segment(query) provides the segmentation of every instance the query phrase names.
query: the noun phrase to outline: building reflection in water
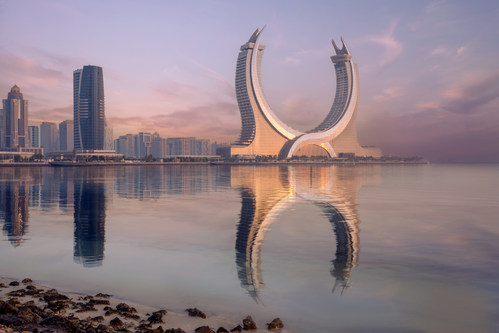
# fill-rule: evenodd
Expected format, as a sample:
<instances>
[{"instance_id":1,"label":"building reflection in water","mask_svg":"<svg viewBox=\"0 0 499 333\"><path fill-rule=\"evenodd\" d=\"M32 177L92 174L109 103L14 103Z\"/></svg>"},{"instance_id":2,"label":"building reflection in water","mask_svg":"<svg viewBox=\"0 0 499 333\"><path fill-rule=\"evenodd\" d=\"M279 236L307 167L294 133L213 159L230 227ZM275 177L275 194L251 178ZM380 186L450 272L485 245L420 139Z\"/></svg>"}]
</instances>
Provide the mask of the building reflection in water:
<instances>
[{"instance_id":1,"label":"building reflection in water","mask_svg":"<svg viewBox=\"0 0 499 333\"><path fill-rule=\"evenodd\" d=\"M351 273L358 260L359 250L359 222L355 206L357 187L356 168L345 168L313 166L309 167L290 167L286 166L271 168L233 168L231 176L232 186L240 189L242 201L240 220L237 229L235 249L238 275L241 284L256 302L260 302L259 294L264 285L261 269L261 248L265 239L265 235L270 225L281 212L286 209L298 198L304 199L320 207L324 214L330 221L336 240L336 251L330 271L335 280L333 291L347 289Z\"/></svg>"},{"instance_id":2,"label":"building reflection in water","mask_svg":"<svg viewBox=\"0 0 499 333\"><path fill-rule=\"evenodd\" d=\"M8 241L14 246L20 246L26 239L26 234L28 233L29 207L30 202L29 197L30 189L30 183L33 179L35 174L41 170L37 169L33 170L22 168L4 168L0 174L0 219L3 223L3 232L7 237Z\"/></svg>"},{"instance_id":3,"label":"building reflection in water","mask_svg":"<svg viewBox=\"0 0 499 333\"><path fill-rule=\"evenodd\" d=\"M89 169L78 169L75 174L74 187L74 261L81 264L86 267L101 266L104 258L106 203L105 183L99 177L89 176Z\"/></svg>"}]
</instances>

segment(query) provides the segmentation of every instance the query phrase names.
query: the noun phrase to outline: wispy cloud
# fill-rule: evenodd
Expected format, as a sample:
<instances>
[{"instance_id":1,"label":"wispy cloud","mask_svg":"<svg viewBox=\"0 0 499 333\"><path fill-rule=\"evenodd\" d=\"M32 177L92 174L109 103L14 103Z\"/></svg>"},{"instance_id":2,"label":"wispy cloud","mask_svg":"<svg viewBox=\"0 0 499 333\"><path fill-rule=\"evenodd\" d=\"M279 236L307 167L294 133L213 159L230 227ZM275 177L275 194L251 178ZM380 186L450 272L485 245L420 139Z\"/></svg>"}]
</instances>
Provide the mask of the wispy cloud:
<instances>
[{"instance_id":1,"label":"wispy cloud","mask_svg":"<svg viewBox=\"0 0 499 333\"><path fill-rule=\"evenodd\" d=\"M366 37L366 40L371 43L377 44L383 47L385 50L383 57L379 64L380 68L385 68L395 62L401 55L404 48L401 42L395 38L395 31L398 25L398 21L393 21L388 29L380 34Z\"/></svg>"},{"instance_id":2,"label":"wispy cloud","mask_svg":"<svg viewBox=\"0 0 499 333\"><path fill-rule=\"evenodd\" d=\"M399 86L393 86L383 90L382 94L377 95L373 96L373 100L376 102L385 102L399 97L402 95L403 87Z\"/></svg>"},{"instance_id":3,"label":"wispy cloud","mask_svg":"<svg viewBox=\"0 0 499 333\"><path fill-rule=\"evenodd\" d=\"M127 117L120 117L112 116L107 119L109 124L117 129L115 136L126 134L125 131L132 128L144 131L158 131L163 137L184 136L193 136L211 138L221 140L235 140L240 129L240 119L237 104L218 101L214 103L182 110L178 110L173 112L162 114Z\"/></svg>"}]
</instances>

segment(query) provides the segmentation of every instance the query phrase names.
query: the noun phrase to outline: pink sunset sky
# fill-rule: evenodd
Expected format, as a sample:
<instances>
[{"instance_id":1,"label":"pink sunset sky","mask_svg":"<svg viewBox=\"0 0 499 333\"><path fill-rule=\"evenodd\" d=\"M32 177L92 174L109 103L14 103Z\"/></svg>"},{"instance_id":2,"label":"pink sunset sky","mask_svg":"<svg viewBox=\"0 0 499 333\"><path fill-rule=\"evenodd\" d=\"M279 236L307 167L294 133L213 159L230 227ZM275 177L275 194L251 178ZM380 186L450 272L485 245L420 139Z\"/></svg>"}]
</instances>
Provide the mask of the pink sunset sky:
<instances>
[{"instance_id":1,"label":"pink sunset sky","mask_svg":"<svg viewBox=\"0 0 499 333\"><path fill-rule=\"evenodd\" d=\"M334 98L335 84L334 68L329 58L334 52L330 40L344 38L359 69L361 94L357 125L361 144L380 146L386 154L425 156L432 161L451 162L499 162L499 4L495 1L263 1L66 1L46 0L42 1L0 1L0 96L4 98L15 83L29 102L29 120L32 125L44 121L58 122L72 118L72 71L88 64L103 67L106 102L106 117L116 136L141 131L156 131L164 137L193 136L225 142L236 141L240 130L240 117L234 90L235 65L240 46L246 42L255 29L268 25L262 40L266 47L262 67L262 80L269 103L280 118L293 127L304 131L314 127L326 116Z\"/></svg>"}]
</instances>

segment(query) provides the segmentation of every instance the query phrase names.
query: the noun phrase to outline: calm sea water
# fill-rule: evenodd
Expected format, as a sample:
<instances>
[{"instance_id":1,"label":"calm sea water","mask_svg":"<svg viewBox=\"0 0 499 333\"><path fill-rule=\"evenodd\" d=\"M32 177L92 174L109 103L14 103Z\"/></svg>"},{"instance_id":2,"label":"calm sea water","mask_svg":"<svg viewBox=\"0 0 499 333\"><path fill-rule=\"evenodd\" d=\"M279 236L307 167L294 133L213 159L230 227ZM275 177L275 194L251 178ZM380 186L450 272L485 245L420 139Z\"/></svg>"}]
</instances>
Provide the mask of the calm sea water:
<instances>
[{"instance_id":1,"label":"calm sea water","mask_svg":"<svg viewBox=\"0 0 499 333\"><path fill-rule=\"evenodd\" d=\"M353 167L321 166L230 167L200 166L65 168L0 168L0 226L3 230L0 246L0 276L16 278L30 277L38 282L88 293L105 292L140 303L178 311L195 306L212 314L225 315L236 321L251 313L260 327L279 315L290 332L499 332L499 165L399 165Z\"/></svg>"}]
</instances>

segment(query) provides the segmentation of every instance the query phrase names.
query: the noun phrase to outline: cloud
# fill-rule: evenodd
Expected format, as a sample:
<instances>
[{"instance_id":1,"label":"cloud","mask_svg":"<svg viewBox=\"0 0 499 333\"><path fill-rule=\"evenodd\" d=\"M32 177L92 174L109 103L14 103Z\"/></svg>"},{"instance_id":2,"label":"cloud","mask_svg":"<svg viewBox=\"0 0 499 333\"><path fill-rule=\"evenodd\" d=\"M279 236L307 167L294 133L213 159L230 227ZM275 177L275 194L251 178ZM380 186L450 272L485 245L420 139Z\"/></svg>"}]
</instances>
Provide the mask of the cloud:
<instances>
[{"instance_id":1,"label":"cloud","mask_svg":"<svg viewBox=\"0 0 499 333\"><path fill-rule=\"evenodd\" d=\"M395 86L384 89L382 94L373 96L373 100L376 102L385 102L391 100L392 100L401 96L403 88L400 86Z\"/></svg>"},{"instance_id":2,"label":"cloud","mask_svg":"<svg viewBox=\"0 0 499 333\"><path fill-rule=\"evenodd\" d=\"M69 106L44 109L36 111L29 111L29 120L30 124L33 123L37 123L45 121L58 123L67 120L73 120L73 105L67 105Z\"/></svg>"},{"instance_id":3,"label":"cloud","mask_svg":"<svg viewBox=\"0 0 499 333\"><path fill-rule=\"evenodd\" d=\"M399 22L393 21L389 28L384 33L377 35L373 35L366 37L366 40L371 43L377 44L384 47L385 51L383 55L378 67L385 68L393 63L401 56L403 49L402 43L395 38L395 31Z\"/></svg>"},{"instance_id":4,"label":"cloud","mask_svg":"<svg viewBox=\"0 0 499 333\"><path fill-rule=\"evenodd\" d=\"M16 83L22 88L24 87L29 88L35 86L58 86L62 81L66 81L68 77L65 73L56 69L42 66L30 58L19 56L4 52L0 52L0 71L3 73L0 79L3 85L12 85Z\"/></svg>"},{"instance_id":5,"label":"cloud","mask_svg":"<svg viewBox=\"0 0 499 333\"><path fill-rule=\"evenodd\" d=\"M403 114L392 112L385 103L382 109L377 106L369 106L366 115L359 124L359 133L361 137L361 142L378 145L388 154L413 155L423 156L433 161L455 162L459 161L472 162L499 162L499 97L497 93L499 89L499 73L482 77L453 88L444 90L436 100L417 103L415 111L409 109Z\"/></svg>"},{"instance_id":6,"label":"cloud","mask_svg":"<svg viewBox=\"0 0 499 333\"><path fill-rule=\"evenodd\" d=\"M455 47L443 46L439 46L431 51L430 54L432 56L444 56L449 57L456 56L460 56L466 51L467 47L468 46L461 46L456 49Z\"/></svg>"},{"instance_id":7,"label":"cloud","mask_svg":"<svg viewBox=\"0 0 499 333\"><path fill-rule=\"evenodd\" d=\"M121 117L111 116L107 118L108 124L112 127L117 128L115 136L120 135L124 135L127 130L144 131L156 131L164 137L191 136L195 136L199 138L207 138L232 141L236 139L240 129L240 118L237 105L233 103L219 101L214 103L194 107L187 109L174 111L169 113L146 116Z\"/></svg>"}]
</instances>

